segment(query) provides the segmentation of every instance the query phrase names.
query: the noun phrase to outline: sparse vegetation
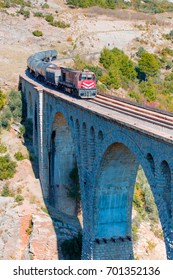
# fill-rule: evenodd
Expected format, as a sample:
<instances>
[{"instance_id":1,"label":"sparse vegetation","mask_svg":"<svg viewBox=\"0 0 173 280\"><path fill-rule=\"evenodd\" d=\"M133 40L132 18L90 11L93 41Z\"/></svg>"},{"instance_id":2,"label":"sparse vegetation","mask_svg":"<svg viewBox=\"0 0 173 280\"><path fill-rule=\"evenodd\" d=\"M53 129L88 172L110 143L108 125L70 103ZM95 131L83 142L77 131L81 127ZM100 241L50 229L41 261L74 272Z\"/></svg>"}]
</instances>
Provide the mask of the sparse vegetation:
<instances>
[{"instance_id":1,"label":"sparse vegetation","mask_svg":"<svg viewBox=\"0 0 173 280\"><path fill-rule=\"evenodd\" d=\"M7 151L7 147L5 145L1 144L0 145L0 153L3 154L1 153L6 153Z\"/></svg>"},{"instance_id":2,"label":"sparse vegetation","mask_svg":"<svg viewBox=\"0 0 173 280\"><path fill-rule=\"evenodd\" d=\"M24 199L24 198L21 194L17 194L15 197L15 202L16 202L20 204L21 204L21 203Z\"/></svg>"},{"instance_id":3,"label":"sparse vegetation","mask_svg":"<svg viewBox=\"0 0 173 280\"><path fill-rule=\"evenodd\" d=\"M6 197L14 197L15 195L14 191L10 189L8 183L6 183L3 187L1 194L1 196Z\"/></svg>"},{"instance_id":4,"label":"sparse vegetation","mask_svg":"<svg viewBox=\"0 0 173 280\"><path fill-rule=\"evenodd\" d=\"M6 93L5 95L2 91L1 89L0 91L0 110L2 110L2 108L6 105L7 101Z\"/></svg>"},{"instance_id":5,"label":"sparse vegetation","mask_svg":"<svg viewBox=\"0 0 173 280\"><path fill-rule=\"evenodd\" d=\"M18 151L20 152L15 153L14 156L17 161L20 161L25 159L25 156L21 153L23 152Z\"/></svg>"},{"instance_id":6,"label":"sparse vegetation","mask_svg":"<svg viewBox=\"0 0 173 280\"><path fill-rule=\"evenodd\" d=\"M43 36L43 32L39 30L35 30L31 33L35 36L38 37L42 37Z\"/></svg>"},{"instance_id":7,"label":"sparse vegetation","mask_svg":"<svg viewBox=\"0 0 173 280\"><path fill-rule=\"evenodd\" d=\"M47 214L49 213L47 207L45 207L41 206L41 210Z\"/></svg>"},{"instance_id":8,"label":"sparse vegetation","mask_svg":"<svg viewBox=\"0 0 173 280\"><path fill-rule=\"evenodd\" d=\"M5 180L13 177L15 173L16 169L16 162L15 162L11 160L10 161L10 156L8 155L4 155L6 156L0 156L0 180Z\"/></svg>"},{"instance_id":9,"label":"sparse vegetation","mask_svg":"<svg viewBox=\"0 0 173 280\"><path fill-rule=\"evenodd\" d=\"M33 228L33 224L32 217L31 217L28 228L26 229L26 233L29 235L31 235Z\"/></svg>"}]
</instances>

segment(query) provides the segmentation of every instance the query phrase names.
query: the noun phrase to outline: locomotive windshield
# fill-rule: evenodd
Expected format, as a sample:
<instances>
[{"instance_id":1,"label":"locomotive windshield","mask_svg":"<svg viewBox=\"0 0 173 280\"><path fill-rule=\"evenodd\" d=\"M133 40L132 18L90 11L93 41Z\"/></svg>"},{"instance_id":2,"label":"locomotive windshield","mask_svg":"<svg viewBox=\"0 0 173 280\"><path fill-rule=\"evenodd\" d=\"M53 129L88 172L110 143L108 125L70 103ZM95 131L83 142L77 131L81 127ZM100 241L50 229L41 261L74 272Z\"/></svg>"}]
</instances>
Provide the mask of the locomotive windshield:
<instances>
[{"instance_id":1,"label":"locomotive windshield","mask_svg":"<svg viewBox=\"0 0 173 280\"><path fill-rule=\"evenodd\" d=\"M79 79L79 81L84 80L95 80L95 75L93 74L82 74L84 73L80 74Z\"/></svg>"}]
</instances>

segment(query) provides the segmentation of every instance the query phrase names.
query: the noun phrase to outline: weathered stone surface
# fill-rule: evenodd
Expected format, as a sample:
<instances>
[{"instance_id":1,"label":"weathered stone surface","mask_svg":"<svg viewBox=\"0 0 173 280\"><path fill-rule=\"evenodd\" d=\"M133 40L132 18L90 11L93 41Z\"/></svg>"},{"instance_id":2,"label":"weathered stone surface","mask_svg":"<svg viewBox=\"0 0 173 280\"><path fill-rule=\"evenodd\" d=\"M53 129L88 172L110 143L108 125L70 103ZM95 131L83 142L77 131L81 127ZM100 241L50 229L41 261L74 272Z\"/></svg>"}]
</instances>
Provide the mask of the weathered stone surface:
<instances>
[{"instance_id":1,"label":"weathered stone surface","mask_svg":"<svg viewBox=\"0 0 173 280\"><path fill-rule=\"evenodd\" d=\"M46 90L25 76L20 77L20 84L30 115L33 121L33 145L39 160L39 176L42 186L44 199L50 200L55 197L56 201L51 202L58 210L74 215L74 211L69 208L68 197L65 188L71 184L67 181L71 167L72 169L76 160L79 171L83 218L83 246L82 259L89 259L119 259L133 259L133 250L131 242L127 237L131 239L132 205L134 186L138 164L142 166L153 194L157 206L164 235L167 255L167 259L173 259L172 211L173 207L172 196L173 174L173 143L172 139L173 133L171 128L165 127L131 116L108 109L106 109L86 101L75 99L54 90ZM121 256L117 250L110 250L110 244L104 241L104 245L99 244L95 246L95 240L101 238L107 239L116 238L121 238L125 239L124 243L118 242L114 244L114 248L120 248ZM125 250L122 244L127 245ZM62 135L65 137L63 142Z\"/></svg>"}]
</instances>

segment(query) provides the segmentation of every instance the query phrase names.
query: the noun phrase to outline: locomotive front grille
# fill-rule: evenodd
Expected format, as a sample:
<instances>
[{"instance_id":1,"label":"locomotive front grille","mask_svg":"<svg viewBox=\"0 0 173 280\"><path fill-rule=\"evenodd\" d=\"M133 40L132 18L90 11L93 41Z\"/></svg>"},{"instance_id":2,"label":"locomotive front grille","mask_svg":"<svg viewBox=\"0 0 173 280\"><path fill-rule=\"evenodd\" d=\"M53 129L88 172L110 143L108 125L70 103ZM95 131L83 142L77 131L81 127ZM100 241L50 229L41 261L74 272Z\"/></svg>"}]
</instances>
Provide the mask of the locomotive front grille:
<instances>
[{"instance_id":1,"label":"locomotive front grille","mask_svg":"<svg viewBox=\"0 0 173 280\"><path fill-rule=\"evenodd\" d=\"M79 92L79 96L82 98L94 98L95 97L97 93L96 89L91 90L91 89L86 90L88 89L80 89Z\"/></svg>"}]
</instances>

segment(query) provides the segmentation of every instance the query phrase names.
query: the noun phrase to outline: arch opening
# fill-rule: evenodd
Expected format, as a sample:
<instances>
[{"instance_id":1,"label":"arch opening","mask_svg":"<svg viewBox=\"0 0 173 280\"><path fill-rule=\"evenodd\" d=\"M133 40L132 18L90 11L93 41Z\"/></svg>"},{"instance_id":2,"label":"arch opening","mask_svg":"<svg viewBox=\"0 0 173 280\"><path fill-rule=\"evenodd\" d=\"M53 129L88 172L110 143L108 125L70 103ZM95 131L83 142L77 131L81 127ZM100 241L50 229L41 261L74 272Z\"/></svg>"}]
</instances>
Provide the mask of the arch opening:
<instances>
[{"instance_id":1,"label":"arch opening","mask_svg":"<svg viewBox=\"0 0 173 280\"><path fill-rule=\"evenodd\" d=\"M49 202L56 208L60 211L69 215L76 216L77 212L77 205L75 200L70 197L70 191L73 186L72 178L71 180L70 176L71 172L76 169L76 159L73 140L71 134L70 128L67 123L65 118L62 113L56 113L53 122L52 127L52 131L50 144L49 161Z\"/></svg>"},{"instance_id":2,"label":"arch opening","mask_svg":"<svg viewBox=\"0 0 173 280\"><path fill-rule=\"evenodd\" d=\"M159 223L157 208L154 202L149 185L148 186L150 192L144 193L145 185L140 189L138 188L141 174L139 170L142 170L145 177L145 175L135 155L122 143L114 143L108 147L102 158L98 172L96 188L95 192L94 211L93 257L95 259L133 259L136 248L134 245L135 244L133 228L133 220L138 214L134 206L137 190L137 196L142 193L144 201L142 205L144 213L146 209L145 203L147 199L144 195L148 196L149 206L150 202L154 203L155 207L154 211ZM147 158L151 167L153 167L154 160L149 154ZM139 214L138 218L138 229L143 225L141 219L143 218ZM139 259L147 259L148 252L145 252L145 256L139 256ZM159 225L159 234L163 236L162 233L161 225ZM162 256L164 260L166 257L166 249ZM161 247L164 252L164 243L162 240L162 246ZM146 224L150 216L147 213ZM153 229L148 229L154 232L156 229L153 225ZM151 245L147 243L147 237L143 236L144 240L146 237L146 244ZM148 213L154 210L150 209L148 209ZM150 256L148 259L152 259L152 252ZM150 222L155 225L155 220ZM145 178L146 182L148 183L146 176ZM137 253L134 258L138 257ZM142 203L142 201L138 201L137 202Z\"/></svg>"},{"instance_id":3,"label":"arch opening","mask_svg":"<svg viewBox=\"0 0 173 280\"><path fill-rule=\"evenodd\" d=\"M171 201L171 171L168 163L165 160L161 162L160 169L162 177L162 181L161 184L163 200L165 201L167 213L168 214L168 218L170 219L172 218Z\"/></svg>"}]
</instances>

